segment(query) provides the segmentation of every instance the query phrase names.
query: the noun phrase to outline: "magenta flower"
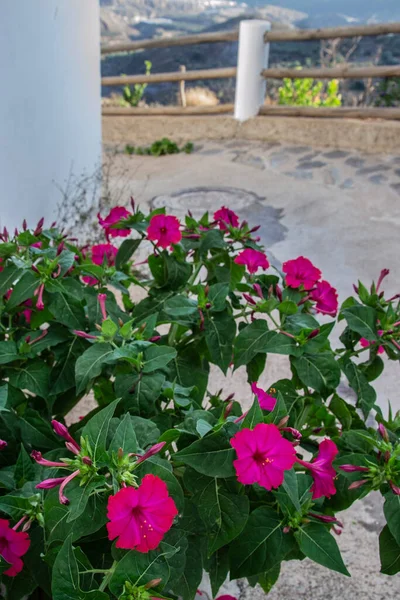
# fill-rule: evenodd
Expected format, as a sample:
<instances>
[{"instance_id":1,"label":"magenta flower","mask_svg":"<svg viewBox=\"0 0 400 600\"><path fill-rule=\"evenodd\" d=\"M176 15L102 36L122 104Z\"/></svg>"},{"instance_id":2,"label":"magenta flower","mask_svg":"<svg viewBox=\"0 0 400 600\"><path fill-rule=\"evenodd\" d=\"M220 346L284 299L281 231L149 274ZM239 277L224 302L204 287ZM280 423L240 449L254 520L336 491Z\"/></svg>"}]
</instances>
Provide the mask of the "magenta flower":
<instances>
[{"instance_id":1,"label":"magenta flower","mask_svg":"<svg viewBox=\"0 0 400 600\"><path fill-rule=\"evenodd\" d=\"M74 446L78 451L80 451L80 447L78 443L73 439L65 425L55 420L52 420L51 423L56 434L63 438L68 442Z\"/></svg>"},{"instance_id":2,"label":"magenta flower","mask_svg":"<svg viewBox=\"0 0 400 600\"><path fill-rule=\"evenodd\" d=\"M143 462L152 456L153 456L160 452L166 444L166 442L159 442L151 447L150 449L146 451L144 455L138 457L137 464Z\"/></svg>"},{"instance_id":3,"label":"magenta flower","mask_svg":"<svg viewBox=\"0 0 400 600\"><path fill-rule=\"evenodd\" d=\"M336 489L334 485L334 480L336 476L336 472L332 465L334 459L338 453L338 449L335 443L330 440L326 439L320 443L318 453L311 463L297 458L297 462L309 470L314 480L311 490L313 494L313 499L317 499L324 496L329 498L336 493Z\"/></svg>"},{"instance_id":4,"label":"magenta flower","mask_svg":"<svg viewBox=\"0 0 400 600\"><path fill-rule=\"evenodd\" d=\"M319 280L321 276L321 271L314 266L310 260L302 256L284 263L282 269L286 276L286 283L288 287L297 288L303 286L304 290L311 290Z\"/></svg>"},{"instance_id":5,"label":"magenta flower","mask_svg":"<svg viewBox=\"0 0 400 600\"><path fill-rule=\"evenodd\" d=\"M0 554L11 566L3 573L8 576L15 577L23 568L23 564L21 557L28 551L30 544L30 540L28 534L24 532L18 532L9 526L9 521L4 519L0 519Z\"/></svg>"},{"instance_id":6,"label":"magenta flower","mask_svg":"<svg viewBox=\"0 0 400 600\"><path fill-rule=\"evenodd\" d=\"M345 472L349 473L358 472L368 472L370 468L366 467L358 466L359 465L343 464L345 465L340 465L339 468Z\"/></svg>"},{"instance_id":7,"label":"magenta flower","mask_svg":"<svg viewBox=\"0 0 400 600\"><path fill-rule=\"evenodd\" d=\"M236 598L230 595L221 595L223 596L219 596L216 600L237 600Z\"/></svg>"},{"instance_id":8,"label":"magenta flower","mask_svg":"<svg viewBox=\"0 0 400 600\"><path fill-rule=\"evenodd\" d=\"M0 440L0 450L4 450L8 445L8 443L4 440Z\"/></svg>"},{"instance_id":9,"label":"magenta flower","mask_svg":"<svg viewBox=\"0 0 400 600\"><path fill-rule=\"evenodd\" d=\"M43 297L44 289L44 285L43 282L35 292L35 295L37 295L37 299L36 306L37 310L41 311L44 310L45 305L44 304Z\"/></svg>"},{"instance_id":10,"label":"magenta flower","mask_svg":"<svg viewBox=\"0 0 400 600\"><path fill-rule=\"evenodd\" d=\"M100 308L102 315L102 319L105 320L107 319L106 305L107 295L105 294L98 294L98 300Z\"/></svg>"},{"instance_id":11,"label":"magenta flower","mask_svg":"<svg viewBox=\"0 0 400 600\"><path fill-rule=\"evenodd\" d=\"M259 268L266 270L270 266L267 258L265 254L259 251L249 248L247 248L240 253L234 260L235 264L244 265L248 268L247 269L251 274L256 273Z\"/></svg>"},{"instance_id":12,"label":"magenta flower","mask_svg":"<svg viewBox=\"0 0 400 600\"><path fill-rule=\"evenodd\" d=\"M108 244L101 244L92 246L91 250L92 262L96 265L102 266L104 264L109 267L114 266L115 262L115 258L117 254L118 250L114 245L106 243ZM98 281L97 279L90 276L85 276L81 279L86 283L91 286L95 285Z\"/></svg>"},{"instance_id":13,"label":"magenta flower","mask_svg":"<svg viewBox=\"0 0 400 600\"><path fill-rule=\"evenodd\" d=\"M180 231L180 221L174 216L167 216L163 214L159 214L152 217L149 225L147 229L147 236L150 241L155 241L158 246L165 249L175 244L179 243L182 238L182 235Z\"/></svg>"},{"instance_id":14,"label":"magenta flower","mask_svg":"<svg viewBox=\"0 0 400 600\"><path fill-rule=\"evenodd\" d=\"M374 341L370 341L365 338L362 337L360 340L360 345L364 348L366 348L377 343ZM384 347L380 345L377 350L377 354L383 354L385 351ZM378 334L381 338L384 332L383 330L378 330Z\"/></svg>"},{"instance_id":15,"label":"magenta flower","mask_svg":"<svg viewBox=\"0 0 400 600\"><path fill-rule=\"evenodd\" d=\"M37 241L39 242L36 242L32 244L31 245L32 248L36 248L41 249L43 245L43 242L41 241Z\"/></svg>"},{"instance_id":16,"label":"magenta flower","mask_svg":"<svg viewBox=\"0 0 400 600\"><path fill-rule=\"evenodd\" d=\"M253 382L251 385L251 389L254 395L256 395L262 410L266 410L271 411L273 410L276 404L276 398L275 398L257 386L257 382Z\"/></svg>"},{"instance_id":17,"label":"magenta flower","mask_svg":"<svg viewBox=\"0 0 400 600\"><path fill-rule=\"evenodd\" d=\"M111 521L107 524L108 536L111 541L118 537L116 548L132 549L145 553L158 547L166 532L171 528L174 519L178 512L174 501L169 495L166 483L156 476L149 474L143 478L139 488L127 487L123 488L114 495L109 497L107 517Z\"/></svg>"},{"instance_id":18,"label":"magenta flower","mask_svg":"<svg viewBox=\"0 0 400 600\"><path fill-rule=\"evenodd\" d=\"M31 457L40 465L48 467L66 467L66 464L61 462L50 461L46 459L44 459L41 452L34 450L31 453Z\"/></svg>"},{"instance_id":19,"label":"magenta flower","mask_svg":"<svg viewBox=\"0 0 400 600\"><path fill-rule=\"evenodd\" d=\"M130 233L130 229L118 229L111 227L120 221L127 218L132 214L124 207L114 207L107 216L103 219L99 212L97 216L99 224L102 226L105 232L107 239L110 237L127 237Z\"/></svg>"},{"instance_id":20,"label":"magenta flower","mask_svg":"<svg viewBox=\"0 0 400 600\"><path fill-rule=\"evenodd\" d=\"M35 486L37 490L38 489L43 489L45 490L52 489L60 485L64 482L65 478L66 477L60 477L58 478L51 478L44 480Z\"/></svg>"},{"instance_id":21,"label":"magenta flower","mask_svg":"<svg viewBox=\"0 0 400 600\"><path fill-rule=\"evenodd\" d=\"M233 462L239 482L246 485L257 483L268 490L279 487L283 482L285 470L290 470L296 461L294 446L287 440L283 438L277 426L273 424L266 424L260 423L253 430L247 429L242 429L231 439L230 443L236 451L238 458Z\"/></svg>"},{"instance_id":22,"label":"magenta flower","mask_svg":"<svg viewBox=\"0 0 400 600\"><path fill-rule=\"evenodd\" d=\"M235 228L239 226L239 219L235 212L223 206L223 207L214 213L214 220L218 222L219 228L222 230L227 230L227 225Z\"/></svg>"},{"instance_id":23,"label":"magenta flower","mask_svg":"<svg viewBox=\"0 0 400 600\"><path fill-rule=\"evenodd\" d=\"M77 330L73 330L73 332L72 333L77 336L86 339L92 339L96 340L97 338L97 336L89 334L83 331Z\"/></svg>"},{"instance_id":24,"label":"magenta flower","mask_svg":"<svg viewBox=\"0 0 400 600\"><path fill-rule=\"evenodd\" d=\"M316 305L315 307L317 312L333 316L336 316L338 308L338 297L337 290L330 285L327 281L321 281L316 284L316 289L312 290L310 296L311 300L315 301Z\"/></svg>"}]
</instances>

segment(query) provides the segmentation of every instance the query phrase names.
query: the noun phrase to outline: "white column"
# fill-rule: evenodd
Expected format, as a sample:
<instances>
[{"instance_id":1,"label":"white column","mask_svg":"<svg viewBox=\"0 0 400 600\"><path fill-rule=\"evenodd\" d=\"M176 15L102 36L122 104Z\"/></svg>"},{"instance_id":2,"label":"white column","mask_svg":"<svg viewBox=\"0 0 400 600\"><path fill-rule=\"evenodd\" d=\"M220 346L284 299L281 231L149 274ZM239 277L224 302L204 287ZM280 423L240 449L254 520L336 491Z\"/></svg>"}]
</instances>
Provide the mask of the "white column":
<instances>
[{"instance_id":1,"label":"white column","mask_svg":"<svg viewBox=\"0 0 400 600\"><path fill-rule=\"evenodd\" d=\"M235 102L235 111L234 115L237 120L244 121L257 115L260 107L264 102L266 90L266 81L260 74L262 70L268 68L269 44L264 43L264 33L270 30L271 24L267 21L257 20L240 21L238 57Z\"/></svg>"},{"instance_id":2,"label":"white column","mask_svg":"<svg viewBox=\"0 0 400 600\"><path fill-rule=\"evenodd\" d=\"M99 0L1 0L0 30L0 73L1 81L0 106L0 227L18 228L25 217L29 226L33 225L44 215L47 224L57 216L57 207L62 197L58 187L65 188L68 181L92 175L99 166L101 158L101 112Z\"/></svg>"}]
</instances>

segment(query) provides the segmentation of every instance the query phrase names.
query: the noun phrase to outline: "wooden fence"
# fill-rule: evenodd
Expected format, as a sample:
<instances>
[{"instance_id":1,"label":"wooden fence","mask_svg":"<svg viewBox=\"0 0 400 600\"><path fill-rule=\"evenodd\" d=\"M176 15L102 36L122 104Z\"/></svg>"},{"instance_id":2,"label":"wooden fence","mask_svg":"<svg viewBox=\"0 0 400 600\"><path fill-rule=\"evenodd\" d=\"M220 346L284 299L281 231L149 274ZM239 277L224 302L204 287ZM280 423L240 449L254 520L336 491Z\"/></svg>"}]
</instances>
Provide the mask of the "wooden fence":
<instances>
[{"instance_id":1,"label":"wooden fence","mask_svg":"<svg viewBox=\"0 0 400 600\"><path fill-rule=\"evenodd\" d=\"M400 65L382 66L351 66L347 64L331 68L306 68L302 69L284 68L268 68L261 71L260 76L265 79L302 78L325 79L362 79L400 77ZM400 34L400 22L380 24L318 29L279 31L267 31L264 36L264 43L307 41L395 34ZM258 114L269 116L303 116L328 118L359 118L400 119L400 108L387 108L349 107L327 108L276 106L261 106ZM187 71L182 68L179 72L157 73L146 75L102 77L102 86L121 86L129 84L144 84L168 82L181 82L199 80L234 78L237 74L237 67ZM228 31L139 41L102 47L101 51L103 55L157 48L210 43L233 42L239 39L239 31ZM171 106L152 108L139 108L103 107L103 115L190 115L231 113L235 107L231 103L216 106L192 107Z\"/></svg>"}]
</instances>

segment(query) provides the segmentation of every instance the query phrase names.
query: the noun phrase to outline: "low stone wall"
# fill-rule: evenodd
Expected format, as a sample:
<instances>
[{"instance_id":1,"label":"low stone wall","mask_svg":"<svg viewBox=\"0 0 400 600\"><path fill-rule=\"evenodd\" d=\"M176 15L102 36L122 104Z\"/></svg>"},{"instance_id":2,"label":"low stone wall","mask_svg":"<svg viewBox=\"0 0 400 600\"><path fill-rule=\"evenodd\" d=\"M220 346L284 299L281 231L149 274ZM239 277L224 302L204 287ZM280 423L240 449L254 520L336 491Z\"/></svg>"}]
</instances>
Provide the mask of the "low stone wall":
<instances>
[{"instance_id":1,"label":"low stone wall","mask_svg":"<svg viewBox=\"0 0 400 600\"><path fill-rule=\"evenodd\" d=\"M246 139L340 149L353 149L368 153L396 154L400 152L400 121L342 119L281 117L260 116L240 124L230 116L103 116L103 143L108 144L120 144L145 145L163 137L168 137L179 143L200 140Z\"/></svg>"}]
</instances>

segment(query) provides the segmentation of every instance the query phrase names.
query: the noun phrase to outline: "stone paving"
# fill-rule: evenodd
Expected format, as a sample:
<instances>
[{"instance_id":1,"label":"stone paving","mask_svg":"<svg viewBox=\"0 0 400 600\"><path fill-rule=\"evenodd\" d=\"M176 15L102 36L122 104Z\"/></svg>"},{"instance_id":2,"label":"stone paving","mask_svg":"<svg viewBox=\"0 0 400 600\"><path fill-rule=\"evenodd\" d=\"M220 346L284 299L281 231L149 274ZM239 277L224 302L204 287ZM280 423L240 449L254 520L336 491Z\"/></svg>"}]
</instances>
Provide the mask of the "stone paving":
<instances>
[{"instance_id":1,"label":"stone paving","mask_svg":"<svg viewBox=\"0 0 400 600\"><path fill-rule=\"evenodd\" d=\"M226 204L252 225L261 224L260 234L270 260L276 264L301 254L308 256L323 272L324 277L337 287L341 302L352 293L352 285L358 277L368 284L386 266L392 271L385 288L390 295L400 291L400 265L398 259L400 244L400 146L398 156L376 156L347 151L321 149L236 140L229 142L205 142L196 145L192 155L176 155L158 158L114 154L110 148L106 154L113 162L109 184L115 197L128 199L132 195L142 206L163 207L180 217L189 209L197 216L208 210L212 212ZM383 523L382 504L378 494L357 504L340 516L346 527L338 541L352 576L351 580L307 561L284 563L280 580L268 597L272 600L328 600L343 596L353 600L385 600L397 597L400 589L400 575L391 578L379 574L378 535ZM252 399L242 369L225 379L215 368L212 374L211 389L223 387L228 395L232 391L245 407ZM397 392L399 373L397 364L389 363L384 376L376 385L380 404L385 411L389 397L395 409L400 409L400 399ZM289 372L286 357L269 355L267 371L262 382L268 386ZM259 589L251 589L243 582L228 584L224 591L232 594L240 600L260 600L267 596ZM351 397L352 392L343 385L342 393Z\"/></svg>"}]
</instances>

